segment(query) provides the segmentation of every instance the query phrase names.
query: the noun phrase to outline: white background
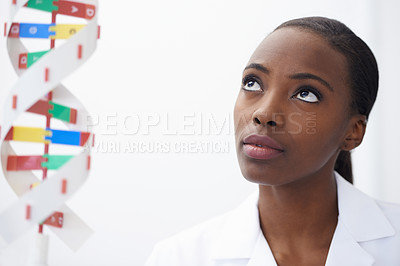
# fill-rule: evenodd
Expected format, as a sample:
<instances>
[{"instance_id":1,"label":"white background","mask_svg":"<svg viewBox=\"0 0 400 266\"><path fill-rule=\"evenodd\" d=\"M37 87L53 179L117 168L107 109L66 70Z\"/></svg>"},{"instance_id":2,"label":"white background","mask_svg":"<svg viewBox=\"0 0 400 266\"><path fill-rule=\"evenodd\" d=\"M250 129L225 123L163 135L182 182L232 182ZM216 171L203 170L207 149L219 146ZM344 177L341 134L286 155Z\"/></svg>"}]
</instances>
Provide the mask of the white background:
<instances>
[{"instance_id":1,"label":"white background","mask_svg":"<svg viewBox=\"0 0 400 266\"><path fill-rule=\"evenodd\" d=\"M257 187L245 181L237 164L233 139L232 111L240 85L242 71L250 55L262 39L282 22L297 17L317 15L335 18L345 23L370 45L377 58L380 69L380 89L377 103L372 112L364 142L353 154L356 185L365 192L377 198L400 203L399 133L400 89L398 83L400 55L400 2L395 0L269 1L263 0L204 0L200 1L178 0L129 1L117 0L101 0L99 14L102 27L102 36L96 52L86 65L70 75L63 83L80 99L95 118L99 118L99 124L95 126L97 144L103 146L93 154L91 175L85 184L68 203L96 232L77 253L73 253L55 236L50 234L49 264L54 266L123 265L142 265L156 242L199 222L233 208ZM227 145L227 151L199 153L180 150L168 153L156 152L132 153L121 148L141 141L148 143L183 143L207 141ZM24 265L29 242L36 228L0 253L0 265ZM16 80L6 52L6 40L0 35L0 90L1 102ZM4 179L0 177L0 211L8 207L16 198ZM212 115L220 133L213 129L207 135L208 126L198 122ZM2 0L0 5L1 25L8 15L6 1ZM135 126L135 118L140 120L140 131L130 136ZM147 132L147 125L156 121L161 120ZM121 145L119 151L105 144ZM174 129L178 134L171 134Z\"/></svg>"}]
</instances>

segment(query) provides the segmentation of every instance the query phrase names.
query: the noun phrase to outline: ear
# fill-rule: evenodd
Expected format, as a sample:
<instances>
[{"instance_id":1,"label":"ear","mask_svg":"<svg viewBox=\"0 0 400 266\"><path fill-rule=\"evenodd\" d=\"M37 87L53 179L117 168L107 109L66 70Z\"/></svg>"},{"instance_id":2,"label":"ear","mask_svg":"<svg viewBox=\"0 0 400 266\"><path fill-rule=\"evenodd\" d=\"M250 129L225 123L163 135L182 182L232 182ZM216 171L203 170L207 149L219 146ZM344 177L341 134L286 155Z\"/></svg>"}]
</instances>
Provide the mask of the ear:
<instances>
[{"instance_id":1,"label":"ear","mask_svg":"<svg viewBox=\"0 0 400 266\"><path fill-rule=\"evenodd\" d=\"M367 120L365 115L362 115L358 114L356 115L355 115L350 119L349 124L345 138L341 147L342 150L349 151L359 146L361 143L363 139L365 133L366 127L366 122Z\"/></svg>"}]
</instances>

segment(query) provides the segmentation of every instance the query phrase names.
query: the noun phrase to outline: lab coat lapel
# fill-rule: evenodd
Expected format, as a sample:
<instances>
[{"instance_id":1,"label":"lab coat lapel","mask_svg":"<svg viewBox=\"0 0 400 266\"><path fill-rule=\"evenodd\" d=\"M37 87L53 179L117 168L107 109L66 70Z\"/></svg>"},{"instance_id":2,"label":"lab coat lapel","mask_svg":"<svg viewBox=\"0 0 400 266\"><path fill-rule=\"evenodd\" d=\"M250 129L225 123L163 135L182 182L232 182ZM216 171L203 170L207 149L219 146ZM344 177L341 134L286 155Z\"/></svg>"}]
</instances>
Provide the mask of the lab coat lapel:
<instances>
[{"instance_id":1,"label":"lab coat lapel","mask_svg":"<svg viewBox=\"0 0 400 266\"><path fill-rule=\"evenodd\" d=\"M348 265L357 266L368 266L373 265L374 259L368 252L363 249L362 242L393 236L396 232L378 205L374 200L357 189L336 172L335 174L337 186L339 214L338 222L330 247L326 263L326 266ZM271 250L261 231L259 223L258 205L258 192L253 195L234 211L230 215L219 236L214 244L213 251L213 257L216 265L235 265L256 266L261 265L270 266L277 266Z\"/></svg>"},{"instance_id":2,"label":"lab coat lapel","mask_svg":"<svg viewBox=\"0 0 400 266\"><path fill-rule=\"evenodd\" d=\"M268 266L277 266L275 259L269 246L260 229L260 233L253 253L249 262L246 266L261 266L259 265Z\"/></svg>"},{"instance_id":3,"label":"lab coat lapel","mask_svg":"<svg viewBox=\"0 0 400 266\"><path fill-rule=\"evenodd\" d=\"M327 259L326 266L343 265L356 265L368 266L374 264L374 258L366 251L362 247L361 243L365 241L370 241L385 237L392 236L395 234L395 230L387 219L384 214L375 201L349 183L335 171L337 187L339 215L337 227L334 234L331 244Z\"/></svg>"},{"instance_id":4,"label":"lab coat lapel","mask_svg":"<svg viewBox=\"0 0 400 266\"><path fill-rule=\"evenodd\" d=\"M219 234L213 246L212 256L216 263L215 265L220 265L224 261L236 259L239 260L248 261L252 254L259 235L261 231L259 223L259 218L257 205L258 203L258 189L244 202L236 209L230 213Z\"/></svg>"},{"instance_id":5,"label":"lab coat lapel","mask_svg":"<svg viewBox=\"0 0 400 266\"><path fill-rule=\"evenodd\" d=\"M257 266L261 265L270 266L275 266L277 265L267 242L264 237L259 224L258 201L258 190L247 199L247 200L231 213L227 222L220 233L218 239L214 244L213 257L215 266L224 265L224 266L229 265Z\"/></svg>"},{"instance_id":6,"label":"lab coat lapel","mask_svg":"<svg viewBox=\"0 0 400 266\"><path fill-rule=\"evenodd\" d=\"M373 257L365 251L355 239L351 235L339 217L338 224L332 240L327 259L325 266L349 265L356 266L360 265L365 266L369 266L373 265L374 261Z\"/></svg>"},{"instance_id":7,"label":"lab coat lapel","mask_svg":"<svg viewBox=\"0 0 400 266\"><path fill-rule=\"evenodd\" d=\"M395 230L375 200L363 193L348 182L336 172L335 173L337 186L339 215L343 224L356 241L360 242L372 240L395 235Z\"/></svg>"}]
</instances>

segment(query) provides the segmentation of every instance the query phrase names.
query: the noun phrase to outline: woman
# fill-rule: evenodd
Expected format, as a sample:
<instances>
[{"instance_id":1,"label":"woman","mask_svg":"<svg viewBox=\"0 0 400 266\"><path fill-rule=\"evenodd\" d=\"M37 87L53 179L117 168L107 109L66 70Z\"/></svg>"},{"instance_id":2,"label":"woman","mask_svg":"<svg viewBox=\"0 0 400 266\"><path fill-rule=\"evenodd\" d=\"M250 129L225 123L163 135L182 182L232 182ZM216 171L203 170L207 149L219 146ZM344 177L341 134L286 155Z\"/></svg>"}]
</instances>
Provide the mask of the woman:
<instances>
[{"instance_id":1,"label":"woman","mask_svg":"<svg viewBox=\"0 0 400 266\"><path fill-rule=\"evenodd\" d=\"M362 143L368 117L376 98L378 86L378 68L373 54L366 44L343 24L335 20L319 17L309 17L285 22L263 40L250 59L243 73L243 80L234 111L237 154L242 174L248 180L259 184L259 190L234 211L197 226L158 244L146 265L202 266L213 265L312 265L374 265L391 266L400 265L400 206L376 201L353 187L350 151Z\"/></svg>"}]
</instances>

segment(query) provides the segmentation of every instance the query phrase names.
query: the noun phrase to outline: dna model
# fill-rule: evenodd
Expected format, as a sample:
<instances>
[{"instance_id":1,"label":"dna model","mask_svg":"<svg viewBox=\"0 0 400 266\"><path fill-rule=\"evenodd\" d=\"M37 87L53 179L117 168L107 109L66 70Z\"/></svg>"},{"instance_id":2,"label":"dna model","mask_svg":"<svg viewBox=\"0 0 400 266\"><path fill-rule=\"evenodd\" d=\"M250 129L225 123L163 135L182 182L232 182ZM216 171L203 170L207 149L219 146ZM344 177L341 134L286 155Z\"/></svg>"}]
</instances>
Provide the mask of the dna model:
<instances>
[{"instance_id":1,"label":"dna model","mask_svg":"<svg viewBox=\"0 0 400 266\"><path fill-rule=\"evenodd\" d=\"M10 59L19 78L7 97L3 111L3 121L1 127L1 163L4 175L8 183L17 195L20 198L0 214L0 238L7 243L11 243L19 237L27 233L33 226L38 225L38 232L33 242L28 264L34 266L42 266L47 265L48 236L44 234L43 226L47 227L73 250L78 250L93 232L65 203L83 184L88 176L90 168L90 151L94 141L94 136L89 129L91 119L85 108L61 83L64 78L85 63L95 50L100 33L97 16L98 10L98 0L75 1L57 0L11 0L11 16L12 22L21 9L34 12L47 12L51 18L51 23L44 24L30 23L5 23L4 32L7 37L7 46ZM29 52L22 39L33 41L47 39L50 43L50 50ZM35 127L16 124L22 116L27 115L43 118L43 123ZM83 21L83 24L57 24L57 15L62 15L64 20L68 18ZM16 147L23 151L33 151L32 145L43 151L36 154L21 154ZM73 154L61 153L60 150L65 149L70 152L73 146ZM62 44L56 46L56 40L60 40Z\"/></svg>"}]
</instances>

